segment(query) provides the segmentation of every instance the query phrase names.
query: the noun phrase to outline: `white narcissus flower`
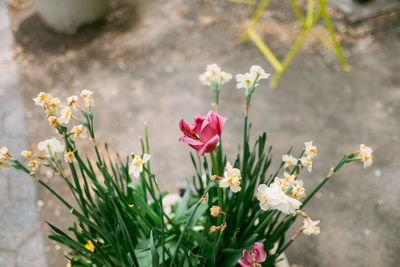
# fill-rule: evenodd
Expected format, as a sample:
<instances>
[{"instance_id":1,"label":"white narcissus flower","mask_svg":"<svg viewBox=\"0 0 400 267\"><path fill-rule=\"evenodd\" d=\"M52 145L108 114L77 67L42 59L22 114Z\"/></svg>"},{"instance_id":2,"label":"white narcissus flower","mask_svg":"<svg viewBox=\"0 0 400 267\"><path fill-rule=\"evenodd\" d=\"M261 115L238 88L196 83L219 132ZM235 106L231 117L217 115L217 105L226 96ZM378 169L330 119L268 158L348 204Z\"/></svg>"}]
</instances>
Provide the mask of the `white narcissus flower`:
<instances>
[{"instance_id":1,"label":"white narcissus flower","mask_svg":"<svg viewBox=\"0 0 400 267\"><path fill-rule=\"evenodd\" d=\"M94 106L94 102L92 97L93 93L93 91L89 90L82 90L81 94L80 94L82 98L83 98L85 102L85 106L89 108Z\"/></svg>"},{"instance_id":2,"label":"white narcissus flower","mask_svg":"<svg viewBox=\"0 0 400 267\"><path fill-rule=\"evenodd\" d=\"M76 106L78 99L79 98L75 95L73 95L67 98L68 106L72 109L76 110Z\"/></svg>"},{"instance_id":3,"label":"white narcissus flower","mask_svg":"<svg viewBox=\"0 0 400 267\"><path fill-rule=\"evenodd\" d=\"M82 125L81 124L76 126L76 124L72 129L73 134L74 132L74 138L80 137L78 138L82 139L86 139L87 137L87 132L86 128Z\"/></svg>"},{"instance_id":4,"label":"white narcissus flower","mask_svg":"<svg viewBox=\"0 0 400 267\"><path fill-rule=\"evenodd\" d=\"M34 160L33 160L28 163L28 167L31 168L32 171L37 171L42 164L41 162Z\"/></svg>"},{"instance_id":5,"label":"white narcissus flower","mask_svg":"<svg viewBox=\"0 0 400 267\"><path fill-rule=\"evenodd\" d=\"M134 174L132 175L136 178L138 178L140 174L143 170L143 164L147 162L151 157L151 155L149 154L144 154L142 158L138 156L134 156L133 160L129 168L129 174Z\"/></svg>"},{"instance_id":6,"label":"white narcissus flower","mask_svg":"<svg viewBox=\"0 0 400 267\"><path fill-rule=\"evenodd\" d=\"M40 92L35 99L34 97L33 100L36 103L34 104L42 107L44 107L52 97L50 94L44 92Z\"/></svg>"},{"instance_id":7,"label":"white narcissus flower","mask_svg":"<svg viewBox=\"0 0 400 267\"><path fill-rule=\"evenodd\" d=\"M31 157L32 153L31 151L27 150L23 150L21 153L21 154L24 158L28 158Z\"/></svg>"},{"instance_id":8,"label":"white narcissus flower","mask_svg":"<svg viewBox=\"0 0 400 267\"><path fill-rule=\"evenodd\" d=\"M226 83L232 79L232 75L230 73L222 72L220 67L216 64L209 64L211 65L207 65L206 70L206 72L205 72L199 76L199 79L203 85L210 86L215 82L222 84Z\"/></svg>"},{"instance_id":9,"label":"white narcissus flower","mask_svg":"<svg viewBox=\"0 0 400 267\"><path fill-rule=\"evenodd\" d=\"M38 148L38 150L43 151L45 152L47 157L51 156L50 155L50 151L49 153L50 150L52 154L56 153L60 153L64 151L64 146L60 141L55 138L50 138L52 139L49 139L39 142L37 146Z\"/></svg>"},{"instance_id":10,"label":"white narcissus flower","mask_svg":"<svg viewBox=\"0 0 400 267\"><path fill-rule=\"evenodd\" d=\"M61 112L61 115L59 119L59 123L66 124L68 124L71 118L72 114L72 109L69 107L64 107Z\"/></svg>"},{"instance_id":11,"label":"white narcissus flower","mask_svg":"<svg viewBox=\"0 0 400 267\"><path fill-rule=\"evenodd\" d=\"M258 81L259 80L264 79L268 79L270 76L270 74L266 73L264 69L261 67L257 65L252 65L254 66L251 66L250 70L250 74L253 74L254 76L259 75Z\"/></svg>"},{"instance_id":12,"label":"white narcissus flower","mask_svg":"<svg viewBox=\"0 0 400 267\"><path fill-rule=\"evenodd\" d=\"M255 87L259 85L258 82L262 79L268 79L270 75L264 71L264 69L259 66L255 65L254 65L250 67L250 72L249 72L242 74L238 74L236 75L237 87L239 89L244 88L246 89L254 83L256 79L258 79L257 80L254 86Z\"/></svg>"},{"instance_id":13,"label":"white narcissus flower","mask_svg":"<svg viewBox=\"0 0 400 267\"><path fill-rule=\"evenodd\" d=\"M274 182L276 184L280 187L283 192L285 192L287 189L290 183L288 182L284 179L278 178L280 177L275 177Z\"/></svg>"},{"instance_id":14,"label":"white narcissus flower","mask_svg":"<svg viewBox=\"0 0 400 267\"><path fill-rule=\"evenodd\" d=\"M235 193L239 192L241 189L240 185L241 181L241 173L239 169L235 168L234 169L228 161L225 168L224 177L223 179L219 181L219 187L224 188L230 187L231 191Z\"/></svg>"},{"instance_id":15,"label":"white narcissus flower","mask_svg":"<svg viewBox=\"0 0 400 267\"><path fill-rule=\"evenodd\" d=\"M48 118L48 122L51 127L55 128L59 126L60 126L60 124L59 119L55 116L49 116Z\"/></svg>"},{"instance_id":16,"label":"white narcissus flower","mask_svg":"<svg viewBox=\"0 0 400 267\"><path fill-rule=\"evenodd\" d=\"M312 158L311 158L307 156L308 157L304 157L300 158L301 162L301 164L305 167L307 167L308 172L311 172L312 170Z\"/></svg>"},{"instance_id":17,"label":"white narcissus flower","mask_svg":"<svg viewBox=\"0 0 400 267\"><path fill-rule=\"evenodd\" d=\"M289 173L285 172L284 173L284 179L277 177L274 180L274 184L278 185L284 193L288 188L290 184L292 186L292 190L290 191L289 196L294 197L292 198L300 199L305 196L305 190L303 187L303 181L301 180L296 180L296 176L294 175L290 175Z\"/></svg>"},{"instance_id":18,"label":"white narcissus flower","mask_svg":"<svg viewBox=\"0 0 400 267\"><path fill-rule=\"evenodd\" d=\"M253 75L249 73L246 73L242 74L238 74L236 75L237 89L245 88L246 89L253 83L254 75Z\"/></svg>"},{"instance_id":19,"label":"white narcissus flower","mask_svg":"<svg viewBox=\"0 0 400 267\"><path fill-rule=\"evenodd\" d=\"M9 160L12 156L9 151L7 147L2 147L0 150L0 161L4 161Z\"/></svg>"},{"instance_id":20,"label":"white narcissus flower","mask_svg":"<svg viewBox=\"0 0 400 267\"><path fill-rule=\"evenodd\" d=\"M285 181L291 183L295 181L296 177L296 176L295 174L291 175L290 173L286 172L284 172L284 177Z\"/></svg>"},{"instance_id":21,"label":"white narcissus flower","mask_svg":"<svg viewBox=\"0 0 400 267\"><path fill-rule=\"evenodd\" d=\"M369 167L373 162L372 156L373 150L372 148L365 146L367 145L361 144L360 146L360 150L361 160L362 160L364 164L364 168Z\"/></svg>"},{"instance_id":22,"label":"white narcissus flower","mask_svg":"<svg viewBox=\"0 0 400 267\"><path fill-rule=\"evenodd\" d=\"M297 161L297 159L291 155L285 154L283 155L282 156L282 161L284 162L284 166L282 167L286 168L292 165L296 165Z\"/></svg>"},{"instance_id":23,"label":"white narcissus flower","mask_svg":"<svg viewBox=\"0 0 400 267\"><path fill-rule=\"evenodd\" d=\"M269 187L264 184L259 185L258 190L256 195L258 200L260 201L260 208L265 211L272 209L276 209L286 214L295 214L297 209L301 206L301 202L285 194L282 190L277 184L273 183Z\"/></svg>"},{"instance_id":24,"label":"white narcissus flower","mask_svg":"<svg viewBox=\"0 0 400 267\"><path fill-rule=\"evenodd\" d=\"M55 109L60 107L60 103L61 103L60 99L57 97L52 97L48 100L47 105L49 107Z\"/></svg>"},{"instance_id":25,"label":"white narcissus flower","mask_svg":"<svg viewBox=\"0 0 400 267\"><path fill-rule=\"evenodd\" d=\"M74 152L70 151L66 152L64 154L64 160L68 163L72 163L75 158Z\"/></svg>"},{"instance_id":26,"label":"white narcissus flower","mask_svg":"<svg viewBox=\"0 0 400 267\"><path fill-rule=\"evenodd\" d=\"M304 142L305 148L305 153L307 157L314 158L317 154L317 147L312 145L313 140L308 142Z\"/></svg>"},{"instance_id":27,"label":"white narcissus flower","mask_svg":"<svg viewBox=\"0 0 400 267\"><path fill-rule=\"evenodd\" d=\"M181 200L181 198L179 194L173 193L175 194L169 194L165 196L162 200L162 205L164 210L166 214L170 214L172 211L172 207L179 203Z\"/></svg>"},{"instance_id":28,"label":"white narcissus flower","mask_svg":"<svg viewBox=\"0 0 400 267\"><path fill-rule=\"evenodd\" d=\"M320 233L320 229L318 225L320 221L313 221L308 217L307 216L304 220L304 228L303 233L306 235L317 235Z\"/></svg>"},{"instance_id":29,"label":"white narcissus flower","mask_svg":"<svg viewBox=\"0 0 400 267\"><path fill-rule=\"evenodd\" d=\"M300 199L306 196L304 187L303 186L303 181L301 180L296 180L291 183L291 184L293 188L292 189L290 193L290 196L297 199Z\"/></svg>"}]
</instances>

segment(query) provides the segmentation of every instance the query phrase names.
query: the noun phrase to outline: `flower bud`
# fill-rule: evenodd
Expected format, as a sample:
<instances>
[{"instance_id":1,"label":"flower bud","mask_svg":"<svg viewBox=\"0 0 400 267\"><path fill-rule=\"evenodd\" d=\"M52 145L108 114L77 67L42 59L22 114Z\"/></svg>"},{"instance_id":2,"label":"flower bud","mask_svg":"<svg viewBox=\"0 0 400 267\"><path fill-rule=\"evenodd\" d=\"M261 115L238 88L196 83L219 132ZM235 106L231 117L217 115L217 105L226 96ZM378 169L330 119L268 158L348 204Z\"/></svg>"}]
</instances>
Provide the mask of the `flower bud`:
<instances>
[{"instance_id":1,"label":"flower bud","mask_svg":"<svg viewBox=\"0 0 400 267\"><path fill-rule=\"evenodd\" d=\"M210 232L211 234L215 234L220 228L218 225L218 227L214 225L213 224L210 228Z\"/></svg>"},{"instance_id":2,"label":"flower bud","mask_svg":"<svg viewBox=\"0 0 400 267\"><path fill-rule=\"evenodd\" d=\"M217 217L221 214L222 210L219 206L212 206L210 209L211 216L216 218Z\"/></svg>"}]
</instances>

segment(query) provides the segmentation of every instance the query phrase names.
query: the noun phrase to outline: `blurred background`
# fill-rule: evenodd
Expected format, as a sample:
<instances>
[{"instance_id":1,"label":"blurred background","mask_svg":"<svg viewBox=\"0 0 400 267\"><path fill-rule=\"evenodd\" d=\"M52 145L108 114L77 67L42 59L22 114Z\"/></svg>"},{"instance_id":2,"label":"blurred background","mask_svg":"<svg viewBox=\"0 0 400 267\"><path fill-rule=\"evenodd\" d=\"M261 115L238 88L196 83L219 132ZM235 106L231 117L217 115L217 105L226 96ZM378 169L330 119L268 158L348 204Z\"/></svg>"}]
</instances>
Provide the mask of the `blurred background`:
<instances>
[{"instance_id":1,"label":"blurred background","mask_svg":"<svg viewBox=\"0 0 400 267\"><path fill-rule=\"evenodd\" d=\"M98 142L107 141L113 150L123 155L140 150L138 137L143 135L143 123L148 122L151 141L152 165L163 189L176 192L193 173L188 146L177 141L180 136L178 123L181 118L190 121L195 113L205 114L212 109L213 96L209 88L201 85L198 78L207 64L216 63L225 71L234 74L247 72L251 65L261 65L269 74L276 72L251 40L243 45L240 40L255 9L241 1L191 0L75 0L0 0L0 146L7 145L13 154L27 148L37 151L36 143L56 135L49 127L41 109L35 106L32 100L40 91L46 91L62 99L86 89L94 90L95 108L95 124ZM295 155L300 152L304 141L313 140L320 150L311 173L301 175L307 191L317 185L344 153L355 151L362 142L374 148L374 163L370 169L363 169L361 164L352 164L342 169L309 204L305 211L313 218L321 220L321 234L315 237L300 236L286 252L292 266L400 266L400 196L399 192L400 158L400 0L374 0L368 1L336 0L328 4L327 9L351 71L344 72L337 57L314 36L309 35L275 89L266 82L257 87L250 112L253 138L266 130L275 155L272 165L279 166L281 156L293 144ZM47 239L49 230L44 220L65 229L72 223L68 210L29 177L8 170L0 173L0 266L65 266L67 262L58 245ZM284 57L303 30L288 0L272 0L254 29L279 59ZM223 85L220 98L220 113L229 118L224 133L224 142L229 160L233 161L241 141L244 104L243 91L236 90L235 81ZM64 183L48 171L40 175L68 199L68 190ZM324 36L329 36L322 19L314 27ZM300 9L305 13L308 1L300 0Z\"/></svg>"}]
</instances>

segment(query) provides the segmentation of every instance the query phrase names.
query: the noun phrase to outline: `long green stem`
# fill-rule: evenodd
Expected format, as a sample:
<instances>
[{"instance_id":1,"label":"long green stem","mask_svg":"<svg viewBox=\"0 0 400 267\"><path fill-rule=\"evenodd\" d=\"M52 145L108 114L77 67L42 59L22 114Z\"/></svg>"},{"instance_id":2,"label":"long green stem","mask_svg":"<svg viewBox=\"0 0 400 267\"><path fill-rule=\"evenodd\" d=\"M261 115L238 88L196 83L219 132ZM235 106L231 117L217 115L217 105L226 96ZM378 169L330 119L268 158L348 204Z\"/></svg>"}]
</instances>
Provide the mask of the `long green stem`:
<instances>
[{"instance_id":1,"label":"long green stem","mask_svg":"<svg viewBox=\"0 0 400 267\"><path fill-rule=\"evenodd\" d=\"M301 207L302 208L306 205L311 198L315 195L330 178L335 173L343 166L347 159L348 159L349 155L346 155L342 157L342 158L333 170L333 172L328 174L320 184L305 198Z\"/></svg>"}]
</instances>

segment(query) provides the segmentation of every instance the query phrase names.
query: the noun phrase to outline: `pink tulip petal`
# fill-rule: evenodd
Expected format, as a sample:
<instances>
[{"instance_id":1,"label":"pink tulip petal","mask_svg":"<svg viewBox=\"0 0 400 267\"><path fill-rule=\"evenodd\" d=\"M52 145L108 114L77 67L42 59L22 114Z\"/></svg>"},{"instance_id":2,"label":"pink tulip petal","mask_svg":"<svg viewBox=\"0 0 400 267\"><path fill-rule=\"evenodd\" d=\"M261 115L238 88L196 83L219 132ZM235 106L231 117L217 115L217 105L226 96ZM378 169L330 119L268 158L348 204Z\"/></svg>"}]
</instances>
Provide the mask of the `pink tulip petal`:
<instances>
[{"instance_id":1,"label":"pink tulip petal","mask_svg":"<svg viewBox=\"0 0 400 267\"><path fill-rule=\"evenodd\" d=\"M178 141L183 142L189 145L198 146L203 146L203 143L202 142L191 138L186 136L185 136L178 138Z\"/></svg>"},{"instance_id":2,"label":"pink tulip petal","mask_svg":"<svg viewBox=\"0 0 400 267\"><path fill-rule=\"evenodd\" d=\"M243 257L245 261L252 263L254 263L254 261L252 255L247 250L243 250Z\"/></svg>"},{"instance_id":3,"label":"pink tulip petal","mask_svg":"<svg viewBox=\"0 0 400 267\"><path fill-rule=\"evenodd\" d=\"M246 260L241 259L239 260L238 261L239 265L243 267L252 267L252 263L246 261Z\"/></svg>"},{"instance_id":4,"label":"pink tulip petal","mask_svg":"<svg viewBox=\"0 0 400 267\"><path fill-rule=\"evenodd\" d=\"M196 138L196 134L192 131L187 123L182 119L181 120L179 124L181 130L184 134L184 135L192 138Z\"/></svg>"},{"instance_id":5,"label":"pink tulip petal","mask_svg":"<svg viewBox=\"0 0 400 267\"><path fill-rule=\"evenodd\" d=\"M206 120L206 117L201 116L200 114L196 114L194 117L195 124L194 124L190 126L193 131L198 134L200 133L202 124L203 124L203 121Z\"/></svg>"},{"instance_id":6,"label":"pink tulip petal","mask_svg":"<svg viewBox=\"0 0 400 267\"><path fill-rule=\"evenodd\" d=\"M219 140L219 136L217 135L213 136L215 137L210 138L207 142L203 144L203 146L198 152L199 155L202 156L206 153L211 153L215 149L217 145Z\"/></svg>"},{"instance_id":7,"label":"pink tulip petal","mask_svg":"<svg viewBox=\"0 0 400 267\"><path fill-rule=\"evenodd\" d=\"M265 262L267 255L264 249L264 244L259 242L255 242L257 243L254 243L252 251L253 256L255 256L255 259L257 263Z\"/></svg>"},{"instance_id":8,"label":"pink tulip petal","mask_svg":"<svg viewBox=\"0 0 400 267\"><path fill-rule=\"evenodd\" d=\"M221 115L213 111L211 111L207 114L207 118L211 118L210 119L213 123L215 129L220 137L221 137L224 125L227 119Z\"/></svg>"}]
</instances>

